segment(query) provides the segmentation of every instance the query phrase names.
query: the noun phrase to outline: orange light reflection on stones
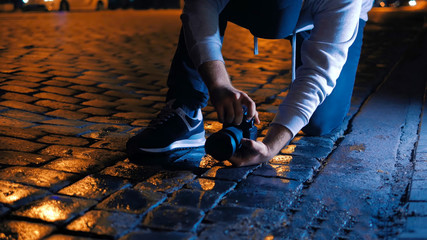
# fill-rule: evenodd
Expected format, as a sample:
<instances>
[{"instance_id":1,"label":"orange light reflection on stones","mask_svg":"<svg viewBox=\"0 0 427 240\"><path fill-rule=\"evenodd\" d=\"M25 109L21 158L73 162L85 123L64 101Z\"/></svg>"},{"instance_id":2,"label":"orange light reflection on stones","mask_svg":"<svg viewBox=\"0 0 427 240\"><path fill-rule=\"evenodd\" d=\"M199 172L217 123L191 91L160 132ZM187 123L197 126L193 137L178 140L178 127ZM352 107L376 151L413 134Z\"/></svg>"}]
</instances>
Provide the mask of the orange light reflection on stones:
<instances>
[{"instance_id":1,"label":"orange light reflection on stones","mask_svg":"<svg viewBox=\"0 0 427 240\"><path fill-rule=\"evenodd\" d=\"M46 221L53 222L66 219L66 214L64 214L62 210L57 206L57 204L50 202L46 202L46 204L39 206L33 207L31 210L34 214L38 216L42 219Z\"/></svg>"},{"instance_id":2,"label":"orange light reflection on stones","mask_svg":"<svg viewBox=\"0 0 427 240\"><path fill-rule=\"evenodd\" d=\"M210 179L199 178L199 183L201 187L204 191L208 191L213 189L215 186L215 181Z\"/></svg>"}]
</instances>

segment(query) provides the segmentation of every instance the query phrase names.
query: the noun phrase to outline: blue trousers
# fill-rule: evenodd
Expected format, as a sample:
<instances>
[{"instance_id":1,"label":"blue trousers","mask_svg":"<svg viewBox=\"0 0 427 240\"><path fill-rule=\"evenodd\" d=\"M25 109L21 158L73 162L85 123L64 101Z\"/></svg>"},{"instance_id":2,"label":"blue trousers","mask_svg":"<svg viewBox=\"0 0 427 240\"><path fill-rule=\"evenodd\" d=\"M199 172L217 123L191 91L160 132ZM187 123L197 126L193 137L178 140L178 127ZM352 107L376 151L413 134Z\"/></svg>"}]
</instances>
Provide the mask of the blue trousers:
<instances>
[{"instance_id":1,"label":"blue trousers","mask_svg":"<svg viewBox=\"0 0 427 240\"><path fill-rule=\"evenodd\" d=\"M302 130L309 135L322 135L327 134L336 128L341 125L349 109L358 64L360 56L363 39L363 30L366 22L360 19L358 33L356 39L349 50L348 57L339 77L336 86L332 92L325 100L315 111L308 124ZM184 35L181 28L177 49L173 58L167 82L168 88L167 101L175 99L178 104L182 104L191 109L203 108L207 105L209 97L208 89L202 79L190 58L186 47ZM299 55L302 42L309 37L309 32L297 33L297 67L301 65L301 61ZM220 16L220 34L223 37L226 28L227 20Z\"/></svg>"}]
</instances>

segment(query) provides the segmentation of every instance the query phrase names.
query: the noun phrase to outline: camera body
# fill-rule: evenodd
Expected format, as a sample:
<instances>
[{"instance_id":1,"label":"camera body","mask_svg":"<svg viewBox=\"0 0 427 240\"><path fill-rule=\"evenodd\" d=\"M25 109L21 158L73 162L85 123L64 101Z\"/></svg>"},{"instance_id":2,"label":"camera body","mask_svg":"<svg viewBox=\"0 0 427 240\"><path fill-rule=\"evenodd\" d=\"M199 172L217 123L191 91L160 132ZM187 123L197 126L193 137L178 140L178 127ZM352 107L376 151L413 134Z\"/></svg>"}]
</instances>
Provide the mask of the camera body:
<instances>
[{"instance_id":1,"label":"camera body","mask_svg":"<svg viewBox=\"0 0 427 240\"><path fill-rule=\"evenodd\" d=\"M248 112L244 111L244 117L242 122L240 125L224 124L221 130L211 135L206 141L205 145L205 149L206 153L218 160L228 160L241 146L241 142L242 138L246 138L256 140L257 136L257 128L254 124L254 119L246 120L247 113Z\"/></svg>"}]
</instances>

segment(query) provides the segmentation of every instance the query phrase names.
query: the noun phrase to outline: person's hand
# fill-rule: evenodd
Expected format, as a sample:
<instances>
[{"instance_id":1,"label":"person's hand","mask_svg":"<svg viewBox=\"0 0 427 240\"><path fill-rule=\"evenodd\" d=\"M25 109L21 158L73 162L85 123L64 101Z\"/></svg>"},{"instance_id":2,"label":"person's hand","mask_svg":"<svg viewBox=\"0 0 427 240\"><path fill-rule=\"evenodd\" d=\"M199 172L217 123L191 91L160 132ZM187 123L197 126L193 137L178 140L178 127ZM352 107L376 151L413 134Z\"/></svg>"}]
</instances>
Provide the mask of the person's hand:
<instances>
[{"instance_id":1,"label":"person's hand","mask_svg":"<svg viewBox=\"0 0 427 240\"><path fill-rule=\"evenodd\" d=\"M242 122L243 116L243 105L247 107L247 118L250 119L254 118L256 124L260 123L256 109L256 106L253 100L245 93L233 87L231 83L227 72L224 63L220 61L210 61L202 64L198 70L209 90L211 100L215 108L218 115L218 120L223 123L232 123L238 125Z\"/></svg>"},{"instance_id":2,"label":"person's hand","mask_svg":"<svg viewBox=\"0 0 427 240\"><path fill-rule=\"evenodd\" d=\"M236 152L229 160L234 166L238 167L245 166L254 165L266 162L273 158L275 154L271 152L267 145L262 142L257 141L249 139L243 138L241 142L241 146Z\"/></svg>"},{"instance_id":3,"label":"person's hand","mask_svg":"<svg viewBox=\"0 0 427 240\"><path fill-rule=\"evenodd\" d=\"M285 127L281 125L277 124L271 124L268 131L266 136L262 142L243 138L241 142L241 146L236 152L229 160L233 165L238 167L258 164L266 162L273 158L285 145L289 143L292 138L292 133Z\"/></svg>"},{"instance_id":4,"label":"person's hand","mask_svg":"<svg viewBox=\"0 0 427 240\"><path fill-rule=\"evenodd\" d=\"M246 118L250 119L254 118L255 123L259 124L258 112L256 110L256 106L253 100L245 93L235 88L231 85L226 85L220 86L210 89L210 94L212 103L215 107L218 117L219 122L224 123L230 123L238 125L242 122L244 114L243 106L246 106L247 110L247 114Z\"/></svg>"}]
</instances>

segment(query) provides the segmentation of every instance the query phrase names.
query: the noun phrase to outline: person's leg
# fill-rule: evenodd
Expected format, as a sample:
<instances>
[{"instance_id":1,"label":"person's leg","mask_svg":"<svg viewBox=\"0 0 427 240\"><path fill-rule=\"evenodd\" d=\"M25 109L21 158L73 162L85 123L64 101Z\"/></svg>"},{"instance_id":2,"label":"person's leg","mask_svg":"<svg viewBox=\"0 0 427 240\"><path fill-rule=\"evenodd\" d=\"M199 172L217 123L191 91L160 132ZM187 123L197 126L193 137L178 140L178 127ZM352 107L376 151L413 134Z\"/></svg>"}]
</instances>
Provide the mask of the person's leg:
<instances>
[{"instance_id":1,"label":"person's leg","mask_svg":"<svg viewBox=\"0 0 427 240\"><path fill-rule=\"evenodd\" d=\"M176 100L177 105L183 105L194 110L205 107L208 101L208 90L202 79L189 56L185 42L183 30L182 28L181 30L177 47L174 57L172 61L168 77L167 85L169 89L168 89L166 101Z\"/></svg>"},{"instance_id":2,"label":"person's leg","mask_svg":"<svg viewBox=\"0 0 427 240\"><path fill-rule=\"evenodd\" d=\"M351 100L358 64L360 56L363 39L363 30L365 25L365 21L361 20L359 22L359 28L357 36L354 42L349 49L347 61L346 62L337 81L336 85L332 92L316 110L310 119L308 125L303 128L303 132L309 135L316 135L316 136L328 134L333 130L341 125L350 108Z\"/></svg>"},{"instance_id":3,"label":"person's leg","mask_svg":"<svg viewBox=\"0 0 427 240\"><path fill-rule=\"evenodd\" d=\"M129 139L127 143L127 152L130 160L143 160L140 154L153 153L163 153L184 148L192 148L204 146L205 140L205 134L201 109L207 105L208 97L208 90L191 60L186 47L184 35L182 29L180 35L176 52L171 65L167 83L169 88L166 99L167 103L165 107L150 123L148 127L144 128L141 132ZM224 22L220 22L221 36L223 35L225 28Z\"/></svg>"}]
</instances>

